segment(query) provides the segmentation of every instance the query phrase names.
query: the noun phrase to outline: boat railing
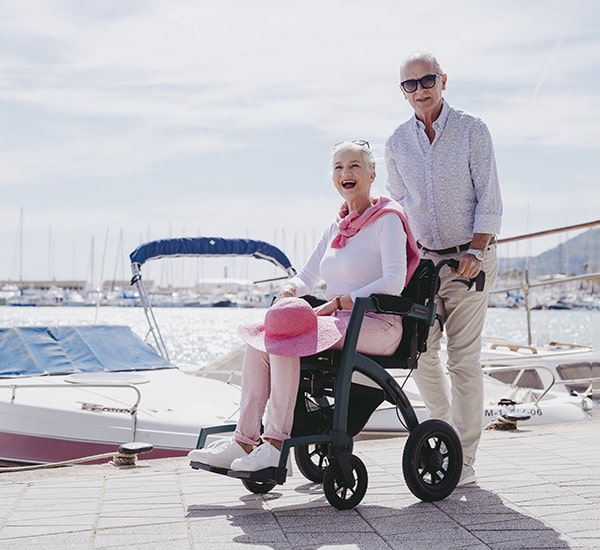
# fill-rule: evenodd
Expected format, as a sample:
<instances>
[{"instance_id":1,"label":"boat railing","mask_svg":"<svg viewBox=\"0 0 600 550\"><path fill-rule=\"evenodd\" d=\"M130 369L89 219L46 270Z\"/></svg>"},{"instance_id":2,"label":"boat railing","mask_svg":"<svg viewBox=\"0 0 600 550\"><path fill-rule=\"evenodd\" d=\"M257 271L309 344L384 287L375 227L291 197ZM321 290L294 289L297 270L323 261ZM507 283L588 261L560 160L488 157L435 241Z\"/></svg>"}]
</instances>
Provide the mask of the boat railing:
<instances>
[{"instance_id":1,"label":"boat railing","mask_svg":"<svg viewBox=\"0 0 600 550\"><path fill-rule=\"evenodd\" d=\"M538 352L537 348L534 346L518 344L499 342L491 344L490 349L495 350L499 348L506 348L514 352L522 351L524 350L529 351L533 354L537 354Z\"/></svg>"},{"instance_id":2,"label":"boat railing","mask_svg":"<svg viewBox=\"0 0 600 550\"><path fill-rule=\"evenodd\" d=\"M548 372L550 376L550 383L542 389L542 393L536 398L535 402L536 406L547 394L556 383L556 377L553 371L543 366L532 366L528 365L518 366L511 366L482 367L483 373L489 375L495 372L513 372L517 369L518 373L514 380L509 385L512 387L524 387L518 385L518 383L527 370L543 370Z\"/></svg>"},{"instance_id":3,"label":"boat railing","mask_svg":"<svg viewBox=\"0 0 600 550\"><path fill-rule=\"evenodd\" d=\"M584 281L589 280L600 280L600 272L589 273L556 279L533 282L530 281L528 264L527 262L524 272L524 279L518 284L503 288L495 288L490 291L491 294L502 293L502 294L513 291L521 291L523 295L527 322L527 331L528 345L532 344L531 316L530 291L532 288L563 284L570 282ZM590 228L600 225L600 220L594 220L594 221L568 226L514 236L497 240L498 245L561 233L570 231Z\"/></svg>"},{"instance_id":4,"label":"boat railing","mask_svg":"<svg viewBox=\"0 0 600 550\"><path fill-rule=\"evenodd\" d=\"M600 395L599 390L594 388L593 385L596 382L600 382L600 377L592 377L572 379L561 379L557 380L555 373L549 368L542 365L512 365L508 366L482 366L482 371L487 375L499 372L511 372L518 371L517 375L513 381L507 384L512 387L517 388L527 388L527 386L520 386L518 383L527 371L536 371L541 370L549 373L550 382L542 388L542 392L535 400L536 405L542 400L555 385L563 385L588 383L589 387L582 393L586 396L594 397L594 395Z\"/></svg>"},{"instance_id":5,"label":"boat railing","mask_svg":"<svg viewBox=\"0 0 600 550\"><path fill-rule=\"evenodd\" d=\"M11 399L11 403L15 403L17 390L21 391L26 388L76 389L83 388L105 388L109 387L114 388L132 389L136 394L136 399L133 405L123 410L123 412L127 412L131 415L135 417L137 411L141 400L142 394L138 388L131 384L78 383L70 385L60 385L47 383L25 384L11 383L9 384L0 384L0 388L7 388L12 390ZM100 410L89 407L84 407L85 403L81 405L84 410ZM107 410L112 409L117 409L114 407L106 407Z\"/></svg>"}]
</instances>

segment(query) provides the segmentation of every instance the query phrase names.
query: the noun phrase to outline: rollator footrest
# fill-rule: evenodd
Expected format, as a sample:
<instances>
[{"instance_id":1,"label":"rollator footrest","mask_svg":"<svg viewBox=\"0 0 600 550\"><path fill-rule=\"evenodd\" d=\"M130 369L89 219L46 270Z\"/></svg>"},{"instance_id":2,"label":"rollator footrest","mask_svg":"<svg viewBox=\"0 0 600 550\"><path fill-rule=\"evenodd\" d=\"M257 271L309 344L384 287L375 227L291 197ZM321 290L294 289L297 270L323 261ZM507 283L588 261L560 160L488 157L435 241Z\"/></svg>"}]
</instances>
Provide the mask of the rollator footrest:
<instances>
[{"instance_id":1,"label":"rollator footrest","mask_svg":"<svg viewBox=\"0 0 600 550\"><path fill-rule=\"evenodd\" d=\"M227 475L234 478L248 480L248 481L265 482L271 481L280 484L285 482L287 474L287 468L283 467L282 468L274 467L269 467L260 470L251 472L245 471L228 470Z\"/></svg>"},{"instance_id":2,"label":"rollator footrest","mask_svg":"<svg viewBox=\"0 0 600 550\"><path fill-rule=\"evenodd\" d=\"M287 476L287 468L283 467L281 469L277 467L271 467L252 472L242 471L237 471L210 465L196 461L191 461L190 464L191 468L198 470L202 470L239 479L257 482L274 482L278 484L284 484Z\"/></svg>"},{"instance_id":3,"label":"rollator footrest","mask_svg":"<svg viewBox=\"0 0 600 550\"><path fill-rule=\"evenodd\" d=\"M229 471L228 469L210 465L195 461L191 461L190 464L191 468L196 469L196 470L200 469L214 473L217 473L223 475L227 475Z\"/></svg>"}]
</instances>

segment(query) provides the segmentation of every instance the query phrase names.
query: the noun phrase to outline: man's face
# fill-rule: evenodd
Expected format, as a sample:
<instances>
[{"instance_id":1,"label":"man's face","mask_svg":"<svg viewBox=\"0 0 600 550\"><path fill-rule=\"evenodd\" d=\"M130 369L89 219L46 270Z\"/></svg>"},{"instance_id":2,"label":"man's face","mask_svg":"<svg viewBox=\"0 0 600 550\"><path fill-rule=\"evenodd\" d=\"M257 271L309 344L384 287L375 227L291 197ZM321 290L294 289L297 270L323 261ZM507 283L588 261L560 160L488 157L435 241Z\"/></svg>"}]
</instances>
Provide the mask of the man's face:
<instances>
[{"instance_id":1,"label":"man's face","mask_svg":"<svg viewBox=\"0 0 600 550\"><path fill-rule=\"evenodd\" d=\"M405 97L409 102L419 119L423 120L429 117L437 117L442 104L442 95L446 85L447 75L443 74L435 78L435 84L430 89L424 89L421 83L417 83L417 89L412 93L408 93L400 86ZM436 68L426 61L415 60L407 64L402 71L401 80L403 82L407 80L419 80L428 75L436 75Z\"/></svg>"}]
</instances>

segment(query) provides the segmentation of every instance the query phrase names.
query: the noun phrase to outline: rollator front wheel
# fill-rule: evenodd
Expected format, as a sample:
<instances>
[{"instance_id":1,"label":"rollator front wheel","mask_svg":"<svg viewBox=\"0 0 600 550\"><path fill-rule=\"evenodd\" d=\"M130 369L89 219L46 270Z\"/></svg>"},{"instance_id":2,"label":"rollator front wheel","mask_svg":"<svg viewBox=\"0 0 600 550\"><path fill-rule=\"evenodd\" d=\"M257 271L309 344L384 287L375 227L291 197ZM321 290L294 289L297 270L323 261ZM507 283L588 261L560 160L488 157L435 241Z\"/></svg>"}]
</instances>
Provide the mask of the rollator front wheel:
<instances>
[{"instance_id":1,"label":"rollator front wheel","mask_svg":"<svg viewBox=\"0 0 600 550\"><path fill-rule=\"evenodd\" d=\"M299 470L305 478L316 483L322 483L325 470L329 465L329 461L327 457L328 451L328 444L319 443L319 444L298 445L294 447L294 458ZM350 454L353 449L352 439L347 449Z\"/></svg>"},{"instance_id":2,"label":"rollator front wheel","mask_svg":"<svg viewBox=\"0 0 600 550\"><path fill-rule=\"evenodd\" d=\"M247 490L255 494L265 494L272 490L277 484L275 481L256 481L245 479L241 479L242 484L246 487Z\"/></svg>"},{"instance_id":3,"label":"rollator front wheel","mask_svg":"<svg viewBox=\"0 0 600 550\"><path fill-rule=\"evenodd\" d=\"M403 455L403 473L405 481L410 491L421 500L428 502L442 500L452 493L458 483L462 469L462 447L458 436L454 429L446 422L436 419L424 421L411 431L405 445Z\"/></svg>"},{"instance_id":4,"label":"rollator front wheel","mask_svg":"<svg viewBox=\"0 0 600 550\"><path fill-rule=\"evenodd\" d=\"M337 463L332 463L325 469L323 479L323 485L324 493L329 503L338 510L355 508L362 500L365 496L368 484L368 475L366 467L360 458L355 455L350 455L350 461L353 480L350 486L347 484Z\"/></svg>"}]
</instances>

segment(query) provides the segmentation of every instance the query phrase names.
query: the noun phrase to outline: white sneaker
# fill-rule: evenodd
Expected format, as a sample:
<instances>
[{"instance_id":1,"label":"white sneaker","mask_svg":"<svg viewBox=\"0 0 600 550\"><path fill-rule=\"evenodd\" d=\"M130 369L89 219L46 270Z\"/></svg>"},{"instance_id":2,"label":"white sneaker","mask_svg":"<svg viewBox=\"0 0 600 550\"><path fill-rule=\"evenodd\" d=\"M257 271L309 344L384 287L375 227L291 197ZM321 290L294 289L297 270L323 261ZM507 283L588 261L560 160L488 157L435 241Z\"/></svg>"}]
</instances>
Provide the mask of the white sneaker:
<instances>
[{"instance_id":1,"label":"white sneaker","mask_svg":"<svg viewBox=\"0 0 600 550\"><path fill-rule=\"evenodd\" d=\"M478 481L475 474L474 467L464 464L462 470L460 478L456 486L459 487L475 483Z\"/></svg>"},{"instance_id":2,"label":"white sneaker","mask_svg":"<svg viewBox=\"0 0 600 550\"><path fill-rule=\"evenodd\" d=\"M232 437L226 440L213 442L206 447L201 449L194 449L188 453L188 458L193 461L212 466L226 469L230 469L232 462L237 459L248 456L246 452Z\"/></svg>"},{"instance_id":3,"label":"white sneaker","mask_svg":"<svg viewBox=\"0 0 600 550\"><path fill-rule=\"evenodd\" d=\"M237 471L255 472L266 468L278 466L281 453L277 448L269 443L266 442L254 448L252 452L240 458L235 459L231 463L230 469Z\"/></svg>"}]
</instances>

